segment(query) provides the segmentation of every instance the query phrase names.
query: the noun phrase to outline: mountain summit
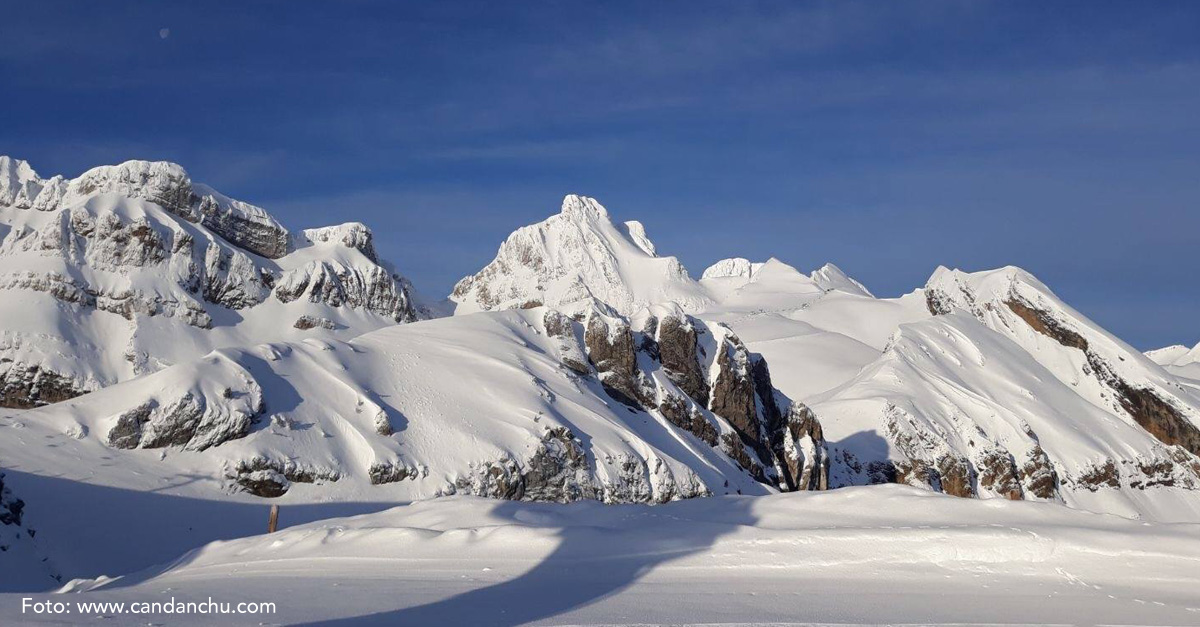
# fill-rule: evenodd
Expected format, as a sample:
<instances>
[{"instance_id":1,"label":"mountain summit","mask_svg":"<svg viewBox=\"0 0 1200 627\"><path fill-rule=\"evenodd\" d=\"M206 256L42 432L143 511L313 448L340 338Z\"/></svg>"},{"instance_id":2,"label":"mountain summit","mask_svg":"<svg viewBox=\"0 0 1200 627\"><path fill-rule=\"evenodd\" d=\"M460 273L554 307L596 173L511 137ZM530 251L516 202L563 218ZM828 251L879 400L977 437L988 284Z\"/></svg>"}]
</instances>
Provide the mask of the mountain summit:
<instances>
[{"instance_id":1,"label":"mountain summit","mask_svg":"<svg viewBox=\"0 0 1200 627\"><path fill-rule=\"evenodd\" d=\"M503 242L494 260L477 273L459 280L450 296L457 314L545 305L573 311L593 302L603 303L619 314L628 315L650 304L673 301L690 310L704 306L710 299L675 257L659 257L641 222L630 221L615 225L606 209L596 199L575 195L564 197L560 213L541 222L518 229Z\"/></svg>"}]
</instances>

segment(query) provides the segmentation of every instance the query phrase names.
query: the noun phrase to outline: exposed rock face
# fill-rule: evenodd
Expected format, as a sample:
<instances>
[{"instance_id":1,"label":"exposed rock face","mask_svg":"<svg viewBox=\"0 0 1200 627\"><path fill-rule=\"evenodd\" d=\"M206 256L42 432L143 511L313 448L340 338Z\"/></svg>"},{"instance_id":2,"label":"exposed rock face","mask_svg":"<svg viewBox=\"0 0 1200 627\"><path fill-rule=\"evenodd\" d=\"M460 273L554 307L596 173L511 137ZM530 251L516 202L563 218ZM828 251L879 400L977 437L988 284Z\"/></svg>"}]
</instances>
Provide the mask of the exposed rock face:
<instances>
[{"instance_id":1,"label":"exposed rock face","mask_svg":"<svg viewBox=\"0 0 1200 627\"><path fill-rule=\"evenodd\" d=\"M419 474L415 468L411 468L400 464L389 462L377 462L369 467L369 474L372 484L382 484L399 482L411 478L416 478Z\"/></svg>"},{"instance_id":2,"label":"exposed rock face","mask_svg":"<svg viewBox=\"0 0 1200 627\"><path fill-rule=\"evenodd\" d=\"M657 345L661 361L669 377L677 385L694 400L701 405L708 405L709 389L701 370L697 352L697 337L695 328L677 316L666 316L657 324Z\"/></svg>"},{"instance_id":3,"label":"exposed rock face","mask_svg":"<svg viewBox=\"0 0 1200 627\"><path fill-rule=\"evenodd\" d=\"M348 267L339 263L314 261L304 267L285 273L276 283L274 293L279 301L286 303L305 297L309 302L326 304L333 307L346 307L362 309L386 316L398 322L409 322L415 320L416 316L408 295L398 276L393 276L380 266L358 267Z\"/></svg>"},{"instance_id":4,"label":"exposed rock face","mask_svg":"<svg viewBox=\"0 0 1200 627\"><path fill-rule=\"evenodd\" d=\"M716 446L718 442L718 433L715 427L703 415L696 406L679 397L667 393L658 408L661 414L674 425L695 435L710 446Z\"/></svg>"},{"instance_id":5,"label":"exposed rock face","mask_svg":"<svg viewBox=\"0 0 1200 627\"><path fill-rule=\"evenodd\" d=\"M1021 482L1026 493L1031 494L1041 499L1055 499L1058 495L1058 478L1057 473L1045 452L1038 446L1033 449L1020 471Z\"/></svg>"},{"instance_id":6,"label":"exposed rock face","mask_svg":"<svg viewBox=\"0 0 1200 627\"><path fill-rule=\"evenodd\" d=\"M979 471L978 480L980 487L1001 495L1011 500L1020 500L1024 497L1018 469L1012 455L1001 449L993 449L986 452L974 462Z\"/></svg>"},{"instance_id":7,"label":"exposed rock face","mask_svg":"<svg viewBox=\"0 0 1200 627\"><path fill-rule=\"evenodd\" d=\"M761 445L761 430L755 403L755 390L754 381L751 375L749 353L735 336L729 336L732 338L719 347L717 355L718 373L712 387L712 397L709 407L713 412L729 421L746 443L756 447Z\"/></svg>"},{"instance_id":8,"label":"exposed rock face","mask_svg":"<svg viewBox=\"0 0 1200 627\"><path fill-rule=\"evenodd\" d=\"M580 375L590 374L592 370L584 351L577 336L571 319L557 310L547 309L543 318L543 324L547 335L558 340L557 346L558 356L561 363L570 370Z\"/></svg>"},{"instance_id":9,"label":"exposed rock face","mask_svg":"<svg viewBox=\"0 0 1200 627\"><path fill-rule=\"evenodd\" d=\"M521 499L537 501L571 502L586 498L595 498L586 479L589 473L586 455L577 438L568 430L562 427L548 430L534 454L527 463L521 477Z\"/></svg>"},{"instance_id":10,"label":"exposed rock face","mask_svg":"<svg viewBox=\"0 0 1200 627\"><path fill-rule=\"evenodd\" d=\"M13 526L21 526L23 513L25 504L21 499L15 497L10 489L5 485L4 478L4 474L0 472L0 525Z\"/></svg>"},{"instance_id":11,"label":"exposed rock face","mask_svg":"<svg viewBox=\"0 0 1200 627\"><path fill-rule=\"evenodd\" d=\"M760 482L769 483L769 479L762 465L754 458L748 452L741 436L736 433L726 433L721 436L721 449L744 470Z\"/></svg>"},{"instance_id":12,"label":"exposed rock face","mask_svg":"<svg viewBox=\"0 0 1200 627\"><path fill-rule=\"evenodd\" d=\"M648 400L648 395L644 388L637 366L637 359L632 330L627 321L594 313L588 320L584 337L589 359L594 367L606 391L615 399L628 405L637 407L644 406Z\"/></svg>"},{"instance_id":13,"label":"exposed rock face","mask_svg":"<svg viewBox=\"0 0 1200 627\"><path fill-rule=\"evenodd\" d=\"M337 325L327 318L307 315L301 315L293 325L295 329L306 330L316 328L334 329Z\"/></svg>"},{"instance_id":14,"label":"exposed rock face","mask_svg":"<svg viewBox=\"0 0 1200 627\"><path fill-rule=\"evenodd\" d=\"M277 498L286 493L293 483L337 482L340 477L339 473L332 469L301 466L292 460L279 461L260 456L238 462L230 479L245 492L264 498Z\"/></svg>"},{"instance_id":15,"label":"exposed rock face","mask_svg":"<svg viewBox=\"0 0 1200 627\"><path fill-rule=\"evenodd\" d=\"M822 427L811 410L806 406L798 402L792 404L786 416L782 435L783 445L783 454L779 456L783 466L783 478L788 490L824 490L828 488L828 474L829 464Z\"/></svg>"},{"instance_id":16,"label":"exposed rock face","mask_svg":"<svg viewBox=\"0 0 1200 627\"><path fill-rule=\"evenodd\" d=\"M965 497L970 497L975 495L972 478L972 468L966 459L949 455L939 458L937 466L937 480L941 483L938 487L943 492L952 496Z\"/></svg>"},{"instance_id":17,"label":"exposed rock face","mask_svg":"<svg viewBox=\"0 0 1200 627\"><path fill-rule=\"evenodd\" d=\"M546 430L535 452L527 459L522 461L506 458L480 465L470 474L460 477L454 484L455 492L502 499L567 503L583 500L598 500L608 503L632 503L665 502L679 498L692 498L709 494L694 475L681 478L662 476L653 482L646 476L643 464L631 459L607 459L607 464L613 467L609 479L603 481L591 472L587 456L577 438L567 429L559 427Z\"/></svg>"},{"instance_id":18,"label":"exposed rock face","mask_svg":"<svg viewBox=\"0 0 1200 627\"><path fill-rule=\"evenodd\" d=\"M1200 429L1187 418L1179 408L1164 400L1151 389L1136 387L1123 379L1102 356L1090 349L1089 341L1081 335L1067 328L1050 314L1016 298L1006 300L1005 305L1038 332L1052 338L1064 346L1083 351L1092 370L1103 383L1113 390L1120 405L1136 422L1152 435L1167 445L1179 445L1194 455L1200 455Z\"/></svg>"},{"instance_id":19,"label":"exposed rock face","mask_svg":"<svg viewBox=\"0 0 1200 627\"><path fill-rule=\"evenodd\" d=\"M5 474L0 471L0 553L9 574L23 571L31 575L35 573L45 577L40 583L47 586L62 582L61 574L48 557L39 548L34 538L36 533L27 514L25 502L14 493L11 486L7 484ZM0 176L3 175L3 163L0 161ZM4 181L0 179L0 193Z\"/></svg>"},{"instance_id":20,"label":"exposed rock face","mask_svg":"<svg viewBox=\"0 0 1200 627\"><path fill-rule=\"evenodd\" d=\"M721 450L752 477L786 490L828 488L828 460L820 425L812 411L797 403L793 407L794 415L783 416L765 359L750 353L736 335L721 325L713 328L670 307L641 316L636 324L623 318L593 310L579 324L557 311L547 310L542 319L547 335L560 339L559 358L567 367L584 376L594 371L610 397L632 408L657 413L672 425ZM490 478L488 493L516 485L503 460L492 464L480 477ZM572 355L576 337L575 325L582 325L589 368L564 355Z\"/></svg>"},{"instance_id":21,"label":"exposed rock face","mask_svg":"<svg viewBox=\"0 0 1200 627\"><path fill-rule=\"evenodd\" d=\"M26 364L0 358L0 407L26 409L67 400L86 392L75 380L47 370L38 365Z\"/></svg>"},{"instance_id":22,"label":"exposed rock face","mask_svg":"<svg viewBox=\"0 0 1200 627\"><path fill-rule=\"evenodd\" d=\"M188 392L165 404L153 398L116 416L107 437L109 445L118 448L148 448L179 447L185 450L202 451L230 440L243 437L248 433L251 423L263 410L261 389L252 381L247 381L248 389L240 391L227 390L228 397L243 396L248 399L244 406L232 405L210 406L203 395Z\"/></svg>"}]
</instances>

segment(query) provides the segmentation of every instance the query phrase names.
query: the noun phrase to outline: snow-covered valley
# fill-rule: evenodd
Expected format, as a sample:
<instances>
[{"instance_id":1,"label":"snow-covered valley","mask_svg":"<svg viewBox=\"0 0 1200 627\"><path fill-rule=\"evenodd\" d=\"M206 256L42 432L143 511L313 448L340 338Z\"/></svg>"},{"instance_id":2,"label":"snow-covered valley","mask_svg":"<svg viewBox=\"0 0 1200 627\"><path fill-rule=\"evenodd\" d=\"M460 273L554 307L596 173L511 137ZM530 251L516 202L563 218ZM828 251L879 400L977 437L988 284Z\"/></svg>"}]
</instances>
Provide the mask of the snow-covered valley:
<instances>
[{"instance_id":1,"label":"snow-covered valley","mask_svg":"<svg viewBox=\"0 0 1200 627\"><path fill-rule=\"evenodd\" d=\"M973 272L937 268L923 286L896 298L880 298L832 263L806 274L778 259L717 261L695 280L675 257L663 256L639 221L616 222L597 200L571 194L548 220L515 230L486 267L460 281L445 302L419 302L406 278L376 252L371 231L360 223L291 232L266 211L200 185L175 163L139 162L96 168L74 179L40 177L24 161L0 157L0 429L0 621L59 620L12 613L20 593L62 590L55 598L131 601L170 596L274 601L280 613L243 624L353 621L370 624L1200 623L1200 348L1171 347L1143 354L1078 312L1020 267ZM271 504L281 505L283 531L261 535ZM169 624L212 624L199 616L174 616ZM145 624L116 614L110 624Z\"/></svg>"},{"instance_id":2,"label":"snow-covered valley","mask_svg":"<svg viewBox=\"0 0 1200 627\"><path fill-rule=\"evenodd\" d=\"M276 533L211 544L164 564L113 580L72 582L59 594L35 599L129 603L172 599L179 601L277 602L273 615L221 618L233 624L516 625L686 624L690 625L941 624L1197 624L1200 547L1197 525L1143 523L1045 504L999 501L973 502L898 485L755 497L713 497L659 505L539 504L454 497L405 505L379 513L294 526ZM0 595L4 620L21 620L15 595ZM144 624L145 618L114 615L87 618L115 625ZM170 624L213 625L213 616L170 617Z\"/></svg>"}]
</instances>

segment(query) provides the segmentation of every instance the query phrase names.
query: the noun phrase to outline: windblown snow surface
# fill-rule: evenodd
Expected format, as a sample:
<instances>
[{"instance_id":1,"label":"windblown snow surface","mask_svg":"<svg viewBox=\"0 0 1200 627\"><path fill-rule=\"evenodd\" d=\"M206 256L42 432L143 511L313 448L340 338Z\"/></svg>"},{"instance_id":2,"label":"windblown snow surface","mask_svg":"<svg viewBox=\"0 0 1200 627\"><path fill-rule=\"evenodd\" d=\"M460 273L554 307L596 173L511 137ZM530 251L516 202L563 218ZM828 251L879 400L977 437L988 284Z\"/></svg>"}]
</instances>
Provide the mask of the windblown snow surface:
<instances>
[{"instance_id":1,"label":"windblown snow surface","mask_svg":"<svg viewBox=\"0 0 1200 627\"><path fill-rule=\"evenodd\" d=\"M1200 624L1200 525L1142 523L1048 504L958 499L900 485L756 497L714 497L657 506L578 504L567 507L455 497L414 503L374 514L302 524L276 533L208 544L164 565L112 580L70 582L56 595L36 595L61 601L228 600L278 603L276 615L244 617L240 624L389 625L834 624ZM114 625L146 624L146 619L112 615L87 620ZM212 617L170 616L169 624L208 625ZM3 595L1 617L15 618L16 595Z\"/></svg>"}]
</instances>

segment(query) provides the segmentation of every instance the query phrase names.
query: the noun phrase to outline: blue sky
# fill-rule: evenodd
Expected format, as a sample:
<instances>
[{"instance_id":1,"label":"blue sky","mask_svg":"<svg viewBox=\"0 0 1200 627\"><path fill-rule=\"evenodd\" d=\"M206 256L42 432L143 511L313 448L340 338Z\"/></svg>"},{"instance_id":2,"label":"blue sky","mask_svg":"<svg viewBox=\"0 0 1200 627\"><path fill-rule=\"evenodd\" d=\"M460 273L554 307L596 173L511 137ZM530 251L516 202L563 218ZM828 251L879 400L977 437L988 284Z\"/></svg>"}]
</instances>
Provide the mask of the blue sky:
<instances>
[{"instance_id":1,"label":"blue sky","mask_svg":"<svg viewBox=\"0 0 1200 627\"><path fill-rule=\"evenodd\" d=\"M1140 348L1200 341L1200 4L1189 2L728 2L382 2L24 3L0 21L0 153L27 159L43 174L76 175L90 166L133 158L176 160L197 180L267 208L293 229L358 219L375 229L380 249L427 294L445 294L456 279L485 265L509 231L555 212L565 192L596 196L620 219L641 219L662 252L679 256L695 275L723 256L779 257L807 271L831 260L884 296L919 288L938 264L974 270L1013 264L1028 268L1079 309Z\"/></svg>"}]
</instances>

